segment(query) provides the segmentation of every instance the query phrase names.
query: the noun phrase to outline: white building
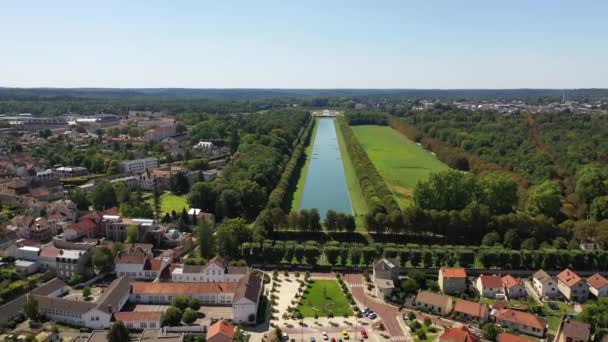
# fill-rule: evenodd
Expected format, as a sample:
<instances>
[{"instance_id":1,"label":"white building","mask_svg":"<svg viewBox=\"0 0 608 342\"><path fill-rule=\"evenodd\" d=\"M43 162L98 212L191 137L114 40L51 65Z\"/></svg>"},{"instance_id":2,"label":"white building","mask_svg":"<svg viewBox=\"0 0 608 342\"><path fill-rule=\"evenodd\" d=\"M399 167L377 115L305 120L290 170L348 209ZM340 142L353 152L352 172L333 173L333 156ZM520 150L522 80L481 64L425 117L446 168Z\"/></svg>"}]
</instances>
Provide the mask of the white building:
<instances>
[{"instance_id":1,"label":"white building","mask_svg":"<svg viewBox=\"0 0 608 342\"><path fill-rule=\"evenodd\" d=\"M177 282L237 282L246 275L249 271L248 267L228 266L223 258L215 256L205 265L182 265L181 267L177 267L171 272L172 281Z\"/></svg>"},{"instance_id":2,"label":"white building","mask_svg":"<svg viewBox=\"0 0 608 342\"><path fill-rule=\"evenodd\" d=\"M587 278L587 283L589 287L589 292L597 298L601 297L608 296L608 281L602 276L598 273L597 273Z\"/></svg>"},{"instance_id":3,"label":"white building","mask_svg":"<svg viewBox=\"0 0 608 342\"><path fill-rule=\"evenodd\" d=\"M117 276L125 276L131 278L147 280L154 280L159 277L163 269L170 264L170 258L153 258L141 248L137 247L132 247L130 250L122 252L116 257L115 264L115 272Z\"/></svg>"},{"instance_id":4,"label":"white building","mask_svg":"<svg viewBox=\"0 0 608 342\"><path fill-rule=\"evenodd\" d=\"M541 298L555 298L558 293L557 282L548 274L544 270L539 270L533 274L533 286L534 288Z\"/></svg>"},{"instance_id":5,"label":"white building","mask_svg":"<svg viewBox=\"0 0 608 342\"><path fill-rule=\"evenodd\" d=\"M151 157L149 158L138 159L132 160L126 160L121 163L121 168L124 173L131 173L145 171L146 169L150 169L159 167L159 159Z\"/></svg>"},{"instance_id":6,"label":"white building","mask_svg":"<svg viewBox=\"0 0 608 342\"><path fill-rule=\"evenodd\" d=\"M195 145L192 147L196 150L202 151L214 149L214 145L212 142L204 141L200 141Z\"/></svg>"},{"instance_id":7,"label":"white building","mask_svg":"<svg viewBox=\"0 0 608 342\"><path fill-rule=\"evenodd\" d=\"M482 297L489 298L495 298L500 299L504 298L504 292L502 280L501 276L495 275L482 275L477 278L475 286L477 290Z\"/></svg>"}]
</instances>

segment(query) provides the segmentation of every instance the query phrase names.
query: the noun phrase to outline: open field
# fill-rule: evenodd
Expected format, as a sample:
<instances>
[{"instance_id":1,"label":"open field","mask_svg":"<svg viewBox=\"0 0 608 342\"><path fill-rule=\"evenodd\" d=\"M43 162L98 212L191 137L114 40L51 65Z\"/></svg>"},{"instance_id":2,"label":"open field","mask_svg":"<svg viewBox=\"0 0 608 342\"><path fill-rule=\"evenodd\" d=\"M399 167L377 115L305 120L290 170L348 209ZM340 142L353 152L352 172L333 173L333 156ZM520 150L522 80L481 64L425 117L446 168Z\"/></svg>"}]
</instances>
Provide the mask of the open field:
<instances>
[{"instance_id":1,"label":"open field","mask_svg":"<svg viewBox=\"0 0 608 342\"><path fill-rule=\"evenodd\" d=\"M303 190L305 186L307 172L309 167L310 162L313 151L314 141L318 128L318 121L319 120L315 119L314 126L309 145L307 147L305 150L305 163L301 169L299 178L296 186L291 205L291 210L295 211L299 210Z\"/></svg>"},{"instance_id":2,"label":"open field","mask_svg":"<svg viewBox=\"0 0 608 342\"><path fill-rule=\"evenodd\" d=\"M187 211L189 208L188 199L188 195L176 195L170 192L166 192L161 195L161 211L163 215L168 212L170 215L173 209L179 215L184 207ZM154 201L151 195L150 198L146 200L152 207L153 205Z\"/></svg>"},{"instance_id":3,"label":"open field","mask_svg":"<svg viewBox=\"0 0 608 342\"><path fill-rule=\"evenodd\" d=\"M430 173L448 169L448 167L423 148L400 133L387 126L363 125L359 126L352 126L353 131L366 151L370 159L387 182L402 209L411 203L412 192L418 181L426 179Z\"/></svg>"},{"instance_id":4,"label":"open field","mask_svg":"<svg viewBox=\"0 0 608 342\"><path fill-rule=\"evenodd\" d=\"M335 280L313 280L307 294L304 295L298 309L304 317L314 317L316 313L319 317L328 316L329 313L333 313L334 316L343 316L346 314L353 317L353 312L351 307L338 284Z\"/></svg>"}]
</instances>

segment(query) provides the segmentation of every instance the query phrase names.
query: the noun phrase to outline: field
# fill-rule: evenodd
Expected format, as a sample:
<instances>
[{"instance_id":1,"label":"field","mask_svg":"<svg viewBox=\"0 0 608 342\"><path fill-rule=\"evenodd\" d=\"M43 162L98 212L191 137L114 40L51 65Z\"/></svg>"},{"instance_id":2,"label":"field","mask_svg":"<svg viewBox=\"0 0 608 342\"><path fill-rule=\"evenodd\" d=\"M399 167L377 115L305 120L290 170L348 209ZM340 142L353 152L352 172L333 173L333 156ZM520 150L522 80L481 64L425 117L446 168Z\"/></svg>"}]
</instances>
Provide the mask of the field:
<instances>
[{"instance_id":1,"label":"field","mask_svg":"<svg viewBox=\"0 0 608 342\"><path fill-rule=\"evenodd\" d=\"M313 280L307 294L304 295L298 308L304 317L314 317L316 313L319 317L328 316L329 312L336 316L353 315L352 309L337 282L333 280Z\"/></svg>"},{"instance_id":2,"label":"field","mask_svg":"<svg viewBox=\"0 0 608 342\"><path fill-rule=\"evenodd\" d=\"M189 196L185 195L180 196L169 192L167 192L161 195L161 211L163 214L167 213L171 214L173 210L179 215L184 207L187 211L189 209L189 205L187 200ZM146 200L153 207L153 199L151 195L150 198Z\"/></svg>"},{"instance_id":3,"label":"field","mask_svg":"<svg viewBox=\"0 0 608 342\"><path fill-rule=\"evenodd\" d=\"M411 204L412 192L418 181L426 179L430 173L447 169L448 167L423 148L398 132L387 126L362 125L352 127L355 134L366 151L369 157L394 193L399 204L403 209Z\"/></svg>"}]
</instances>

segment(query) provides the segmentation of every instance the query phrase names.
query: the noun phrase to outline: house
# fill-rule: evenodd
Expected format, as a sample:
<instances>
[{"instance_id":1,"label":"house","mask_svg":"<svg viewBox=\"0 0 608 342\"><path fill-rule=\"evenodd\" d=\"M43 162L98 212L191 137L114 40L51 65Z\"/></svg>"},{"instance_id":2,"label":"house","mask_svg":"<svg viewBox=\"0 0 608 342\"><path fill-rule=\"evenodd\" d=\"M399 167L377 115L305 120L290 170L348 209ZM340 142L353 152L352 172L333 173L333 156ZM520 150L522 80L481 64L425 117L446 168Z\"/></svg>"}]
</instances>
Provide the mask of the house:
<instances>
[{"instance_id":1,"label":"house","mask_svg":"<svg viewBox=\"0 0 608 342\"><path fill-rule=\"evenodd\" d=\"M501 276L495 275L480 275L476 281L475 286L480 295L485 298L502 299L504 298L504 292L502 280Z\"/></svg>"},{"instance_id":2,"label":"house","mask_svg":"<svg viewBox=\"0 0 608 342\"><path fill-rule=\"evenodd\" d=\"M466 292L467 288L466 280L467 276L466 272L464 268L440 268L439 270L438 283L441 291L447 294L456 294Z\"/></svg>"},{"instance_id":3,"label":"house","mask_svg":"<svg viewBox=\"0 0 608 342\"><path fill-rule=\"evenodd\" d=\"M236 331L235 327L227 323L222 320L220 320L213 324L208 328L206 336L206 342L232 342L234 338Z\"/></svg>"},{"instance_id":4,"label":"house","mask_svg":"<svg viewBox=\"0 0 608 342\"><path fill-rule=\"evenodd\" d=\"M522 281L519 279L510 275L502 277L502 283L504 287L504 290L509 299L516 299L527 296L527 293L525 287Z\"/></svg>"},{"instance_id":5,"label":"house","mask_svg":"<svg viewBox=\"0 0 608 342\"><path fill-rule=\"evenodd\" d=\"M498 335L497 342L530 342L530 339L522 336L508 333L500 333L502 334Z\"/></svg>"},{"instance_id":6,"label":"house","mask_svg":"<svg viewBox=\"0 0 608 342\"><path fill-rule=\"evenodd\" d=\"M554 342L586 342L590 341L591 333L591 326L586 323L568 318L564 318L561 322L554 339Z\"/></svg>"},{"instance_id":7,"label":"house","mask_svg":"<svg viewBox=\"0 0 608 342\"><path fill-rule=\"evenodd\" d=\"M103 215L102 224L103 228L105 231L105 237L115 241L124 241L127 237L127 228L130 226L136 226L136 241L141 241L146 235L149 232L154 228L155 222L153 219L129 218L123 218L118 215Z\"/></svg>"},{"instance_id":8,"label":"house","mask_svg":"<svg viewBox=\"0 0 608 342\"><path fill-rule=\"evenodd\" d=\"M543 270L539 270L533 274L532 280L534 288L541 298L555 298L558 293L557 284L555 280L548 274Z\"/></svg>"},{"instance_id":9,"label":"house","mask_svg":"<svg viewBox=\"0 0 608 342\"><path fill-rule=\"evenodd\" d=\"M115 321L122 321L127 328L130 329L141 330L149 328L157 328L161 327L162 319L163 312L157 311L132 311L128 312L118 312L114 314Z\"/></svg>"},{"instance_id":10,"label":"house","mask_svg":"<svg viewBox=\"0 0 608 342\"><path fill-rule=\"evenodd\" d=\"M579 302L584 302L589 296L589 290L587 282L580 277L575 273L569 269L565 269L557 275L557 285L558 289L563 296L568 300Z\"/></svg>"},{"instance_id":11,"label":"house","mask_svg":"<svg viewBox=\"0 0 608 342\"><path fill-rule=\"evenodd\" d=\"M91 238L95 236L97 231L98 225L94 220L85 218L75 223L70 225L64 230L62 234L66 240L71 241L77 240L83 238Z\"/></svg>"},{"instance_id":12,"label":"house","mask_svg":"<svg viewBox=\"0 0 608 342\"><path fill-rule=\"evenodd\" d=\"M85 274L91 270L86 266L91 258L91 252L92 248L85 250L76 250L60 249L55 258L55 266L58 277L65 279L69 278L77 274Z\"/></svg>"},{"instance_id":13,"label":"house","mask_svg":"<svg viewBox=\"0 0 608 342\"><path fill-rule=\"evenodd\" d=\"M149 157L151 158L136 159L134 160L126 160L121 163L121 169L123 173L131 173L144 171L147 169L151 169L159 167L160 164L158 158Z\"/></svg>"},{"instance_id":14,"label":"house","mask_svg":"<svg viewBox=\"0 0 608 342\"><path fill-rule=\"evenodd\" d=\"M125 276L131 278L147 280L154 280L158 278L162 272L170 263L170 259L166 258L152 258L151 255L146 253L143 248L135 247L131 247L130 249L122 252L119 252L115 260L115 271L118 276Z\"/></svg>"},{"instance_id":15,"label":"house","mask_svg":"<svg viewBox=\"0 0 608 342\"><path fill-rule=\"evenodd\" d=\"M510 309L500 309L495 315L496 322L502 327L506 329L509 329L541 338L545 335L546 324L543 318L536 315L522 311Z\"/></svg>"},{"instance_id":16,"label":"house","mask_svg":"<svg viewBox=\"0 0 608 342\"><path fill-rule=\"evenodd\" d=\"M442 315L448 315L452 310L453 305L452 300L449 296L439 294L427 291L420 291L416 297L415 302L415 306L420 309L426 311Z\"/></svg>"},{"instance_id":17,"label":"house","mask_svg":"<svg viewBox=\"0 0 608 342\"><path fill-rule=\"evenodd\" d=\"M237 282L249 273L249 268L245 266L228 266L227 262L222 258L217 256L209 260L210 261L205 265L183 265L175 268L171 273L171 279L175 282Z\"/></svg>"},{"instance_id":18,"label":"house","mask_svg":"<svg viewBox=\"0 0 608 342\"><path fill-rule=\"evenodd\" d=\"M43 267L49 269L56 269L56 259L59 254L60 249L59 249L52 245L46 245L41 247L40 252L38 256L38 260Z\"/></svg>"},{"instance_id":19,"label":"house","mask_svg":"<svg viewBox=\"0 0 608 342\"><path fill-rule=\"evenodd\" d=\"M34 273L38 271L40 265L37 261L21 260L16 260L14 266L15 264L15 270L19 273L23 275L29 275Z\"/></svg>"},{"instance_id":20,"label":"house","mask_svg":"<svg viewBox=\"0 0 608 342\"><path fill-rule=\"evenodd\" d=\"M39 312L51 320L72 325L96 329L102 329L111 327L111 319L113 314L120 311L129 298L130 283L127 277L120 277L113 281L105 290L101 297L96 302L90 302L40 295L35 295L38 302L38 308Z\"/></svg>"},{"instance_id":21,"label":"house","mask_svg":"<svg viewBox=\"0 0 608 342\"><path fill-rule=\"evenodd\" d=\"M233 320L238 323L254 323L256 320L258 307L263 288L263 282L261 277L257 273L251 272L236 282L173 282L167 283L155 282L136 282L132 283L132 287L131 300L137 303L164 304L169 304L175 296L184 295L190 298L198 298L203 305L208 305L231 306L233 313Z\"/></svg>"},{"instance_id":22,"label":"house","mask_svg":"<svg viewBox=\"0 0 608 342\"><path fill-rule=\"evenodd\" d=\"M439 342L479 342L480 338L474 334L465 326L459 326L461 327L448 328L439 338Z\"/></svg>"},{"instance_id":23,"label":"house","mask_svg":"<svg viewBox=\"0 0 608 342\"><path fill-rule=\"evenodd\" d=\"M601 297L608 296L608 281L602 276L598 273L597 273L587 278L587 283L589 288L589 292L598 298Z\"/></svg>"},{"instance_id":24,"label":"house","mask_svg":"<svg viewBox=\"0 0 608 342\"><path fill-rule=\"evenodd\" d=\"M482 303L473 302L461 299L457 299L454 307L453 314L458 319L466 321L476 321L482 323L488 320L490 315L490 309L486 304Z\"/></svg>"},{"instance_id":25,"label":"house","mask_svg":"<svg viewBox=\"0 0 608 342\"><path fill-rule=\"evenodd\" d=\"M385 298L391 295L395 287L395 282L398 281L399 269L397 261L393 259L382 258L374 262L373 267L373 273L372 275L376 293L379 296Z\"/></svg>"}]
</instances>

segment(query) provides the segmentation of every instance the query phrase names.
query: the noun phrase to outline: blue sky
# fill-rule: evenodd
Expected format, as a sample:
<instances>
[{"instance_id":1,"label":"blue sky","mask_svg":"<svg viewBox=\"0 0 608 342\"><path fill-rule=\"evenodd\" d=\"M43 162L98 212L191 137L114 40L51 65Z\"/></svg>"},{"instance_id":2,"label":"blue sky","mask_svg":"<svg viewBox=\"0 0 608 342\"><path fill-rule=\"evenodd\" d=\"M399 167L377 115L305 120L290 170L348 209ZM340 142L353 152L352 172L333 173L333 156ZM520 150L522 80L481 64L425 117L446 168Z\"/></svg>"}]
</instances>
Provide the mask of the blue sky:
<instances>
[{"instance_id":1,"label":"blue sky","mask_svg":"<svg viewBox=\"0 0 608 342\"><path fill-rule=\"evenodd\" d=\"M557 88L608 87L608 1L510 0L462 1L330 1L228 1L32 1L3 1L0 13L0 86L35 87L180 87L207 88Z\"/></svg>"}]
</instances>

